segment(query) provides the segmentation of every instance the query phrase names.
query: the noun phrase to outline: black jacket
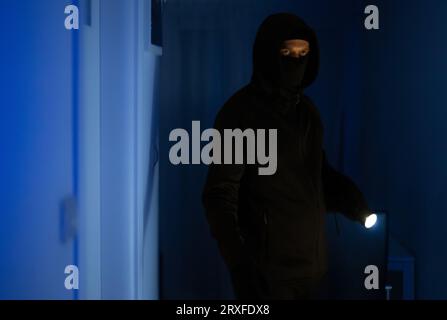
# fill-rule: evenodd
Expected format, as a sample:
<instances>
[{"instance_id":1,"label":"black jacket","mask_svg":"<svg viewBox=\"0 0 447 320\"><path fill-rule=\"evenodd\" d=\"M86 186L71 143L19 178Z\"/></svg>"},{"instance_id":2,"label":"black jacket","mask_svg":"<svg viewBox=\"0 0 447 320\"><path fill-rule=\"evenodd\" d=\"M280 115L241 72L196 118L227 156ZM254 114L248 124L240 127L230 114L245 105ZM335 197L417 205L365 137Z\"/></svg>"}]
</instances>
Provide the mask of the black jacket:
<instances>
[{"instance_id":1,"label":"black jacket","mask_svg":"<svg viewBox=\"0 0 447 320\"><path fill-rule=\"evenodd\" d=\"M230 269L249 263L278 280L320 277L326 270L325 215L326 211L339 211L356 221L363 221L368 208L363 195L349 178L333 169L326 160L323 149L323 128L318 111L310 99L301 92L293 96L282 92L277 80L279 76L278 55L280 43L288 39L304 39L310 42L310 50L307 67L302 84L303 89L313 82L318 72L319 53L315 33L296 16L288 14L278 14L269 17L261 26L256 38L253 55L253 76L251 82L232 96L219 112L215 124L215 129L278 129L277 170L273 176L258 175L258 165L211 165L203 193L203 203L213 236L217 239L221 253Z\"/></svg>"}]
</instances>

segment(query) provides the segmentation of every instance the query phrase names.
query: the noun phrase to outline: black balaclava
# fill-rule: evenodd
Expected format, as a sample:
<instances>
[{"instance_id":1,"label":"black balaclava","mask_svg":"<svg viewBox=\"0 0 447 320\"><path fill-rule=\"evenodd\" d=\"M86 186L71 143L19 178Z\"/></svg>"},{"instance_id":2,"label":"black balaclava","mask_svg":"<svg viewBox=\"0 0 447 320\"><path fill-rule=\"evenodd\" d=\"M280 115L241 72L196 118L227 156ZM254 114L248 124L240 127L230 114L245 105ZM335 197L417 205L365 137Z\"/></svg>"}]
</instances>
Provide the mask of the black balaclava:
<instances>
[{"instance_id":1,"label":"black balaclava","mask_svg":"<svg viewBox=\"0 0 447 320\"><path fill-rule=\"evenodd\" d=\"M286 111L291 107L299 103L302 94L302 90L311 84L317 76L319 64L319 50L316 36L313 30L305 24L305 22L295 15L287 13L280 13L269 16L261 25L258 31L255 42L253 52L253 70L252 83L258 90L271 99L272 102L282 110ZM310 53L304 57L298 58L287 57L280 55L280 49L285 40L300 39L308 41L310 45Z\"/></svg>"},{"instance_id":2,"label":"black balaclava","mask_svg":"<svg viewBox=\"0 0 447 320\"><path fill-rule=\"evenodd\" d=\"M284 95L299 95L301 90L304 77L306 71L308 58L307 56L298 58L286 56L282 56L280 59L280 88L285 92Z\"/></svg>"}]
</instances>

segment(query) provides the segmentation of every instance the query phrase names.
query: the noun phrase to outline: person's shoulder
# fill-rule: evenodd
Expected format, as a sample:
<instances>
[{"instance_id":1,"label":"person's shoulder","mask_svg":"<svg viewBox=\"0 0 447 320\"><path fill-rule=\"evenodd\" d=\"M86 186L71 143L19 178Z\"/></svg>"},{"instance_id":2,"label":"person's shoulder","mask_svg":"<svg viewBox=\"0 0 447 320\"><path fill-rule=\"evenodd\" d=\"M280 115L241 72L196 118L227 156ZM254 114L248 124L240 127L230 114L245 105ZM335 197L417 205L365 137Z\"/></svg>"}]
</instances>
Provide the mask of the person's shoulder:
<instances>
[{"instance_id":1,"label":"person's shoulder","mask_svg":"<svg viewBox=\"0 0 447 320\"><path fill-rule=\"evenodd\" d=\"M308 95L304 94L303 93L302 98L303 103L307 104L308 105L313 108L316 108L316 106L314 102Z\"/></svg>"},{"instance_id":2,"label":"person's shoulder","mask_svg":"<svg viewBox=\"0 0 447 320\"><path fill-rule=\"evenodd\" d=\"M249 85L246 85L234 93L223 105L220 109L217 115L216 120L216 124L226 124L234 127L240 124L244 117L251 104L252 97L252 93Z\"/></svg>"},{"instance_id":3,"label":"person's shoulder","mask_svg":"<svg viewBox=\"0 0 447 320\"><path fill-rule=\"evenodd\" d=\"M308 96L303 94L302 99L303 103L308 107L310 111L316 115L320 115L319 111L316 105L312 99Z\"/></svg>"},{"instance_id":4,"label":"person's shoulder","mask_svg":"<svg viewBox=\"0 0 447 320\"><path fill-rule=\"evenodd\" d=\"M241 111L249 105L252 97L252 93L250 85L246 85L237 91L226 101L221 109L222 110L229 110L233 111L234 110Z\"/></svg>"}]
</instances>

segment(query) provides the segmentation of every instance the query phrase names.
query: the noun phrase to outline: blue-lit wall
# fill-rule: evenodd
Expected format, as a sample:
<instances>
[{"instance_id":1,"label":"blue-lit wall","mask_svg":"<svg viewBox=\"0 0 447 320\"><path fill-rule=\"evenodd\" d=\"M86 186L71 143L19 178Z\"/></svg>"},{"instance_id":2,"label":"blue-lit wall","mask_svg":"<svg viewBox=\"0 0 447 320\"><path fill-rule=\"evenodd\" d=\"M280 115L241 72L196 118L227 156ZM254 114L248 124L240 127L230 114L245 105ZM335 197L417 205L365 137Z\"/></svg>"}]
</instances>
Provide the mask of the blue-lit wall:
<instances>
[{"instance_id":1,"label":"blue-lit wall","mask_svg":"<svg viewBox=\"0 0 447 320\"><path fill-rule=\"evenodd\" d=\"M150 0L84 0L0 1L1 50L0 183L0 299L156 299L158 295L158 242L157 131L156 92L159 58L150 48ZM77 4L80 10L80 29L69 31L64 28L64 9L67 4ZM80 290L70 291L64 287L65 267L72 264L79 266ZM73 229L66 220L73 217Z\"/></svg>"},{"instance_id":2,"label":"blue-lit wall","mask_svg":"<svg viewBox=\"0 0 447 320\"><path fill-rule=\"evenodd\" d=\"M358 161L363 185L371 202L389 209L391 233L415 255L416 269L416 298L427 299L447 299L447 243L445 239L447 228L447 206L445 201L447 193L447 127L444 121L447 115L446 102L447 63L445 59L447 52L447 30L445 22L447 11L447 2L438 0L422 1L381 1L381 29L379 33L364 34L362 41L364 48L364 75L361 106L363 114L359 121L362 128L359 132L360 150Z\"/></svg>"},{"instance_id":3,"label":"blue-lit wall","mask_svg":"<svg viewBox=\"0 0 447 320\"><path fill-rule=\"evenodd\" d=\"M1 147L0 166L1 221L0 230L0 298L53 298L70 299L74 294L64 289L65 266L75 262L73 240L66 243L60 242L60 206L64 198L74 194L73 98L73 44L71 35L63 28L63 3L57 0L41 1L24 0L20 1L2 1L0 13L1 41L1 89L0 143Z\"/></svg>"}]
</instances>

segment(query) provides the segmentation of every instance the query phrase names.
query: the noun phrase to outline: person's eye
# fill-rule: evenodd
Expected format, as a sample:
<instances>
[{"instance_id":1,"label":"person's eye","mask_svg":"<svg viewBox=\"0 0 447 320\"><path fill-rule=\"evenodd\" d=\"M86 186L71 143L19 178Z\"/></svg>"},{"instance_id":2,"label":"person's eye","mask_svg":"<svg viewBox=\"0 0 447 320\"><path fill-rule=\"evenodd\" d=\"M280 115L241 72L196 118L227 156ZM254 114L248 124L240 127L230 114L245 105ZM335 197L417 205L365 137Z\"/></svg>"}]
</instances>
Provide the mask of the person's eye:
<instances>
[{"instance_id":1,"label":"person's eye","mask_svg":"<svg viewBox=\"0 0 447 320\"><path fill-rule=\"evenodd\" d=\"M301 52L300 55L300 56L304 57L305 56L309 53L309 50L305 50Z\"/></svg>"},{"instance_id":2,"label":"person's eye","mask_svg":"<svg viewBox=\"0 0 447 320\"><path fill-rule=\"evenodd\" d=\"M290 55L290 50L288 49L281 49L280 52L281 55L286 56Z\"/></svg>"}]
</instances>

